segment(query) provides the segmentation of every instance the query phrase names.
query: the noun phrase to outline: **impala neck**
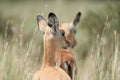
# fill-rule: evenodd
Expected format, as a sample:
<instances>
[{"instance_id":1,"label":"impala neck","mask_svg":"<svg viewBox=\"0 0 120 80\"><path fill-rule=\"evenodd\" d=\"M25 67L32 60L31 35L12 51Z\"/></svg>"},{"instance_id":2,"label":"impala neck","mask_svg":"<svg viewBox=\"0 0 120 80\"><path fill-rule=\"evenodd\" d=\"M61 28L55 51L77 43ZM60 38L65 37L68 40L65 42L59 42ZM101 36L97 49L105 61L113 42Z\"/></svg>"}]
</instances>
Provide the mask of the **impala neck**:
<instances>
[{"instance_id":1,"label":"impala neck","mask_svg":"<svg viewBox=\"0 0 120 80\"><path fill-rule=\"evenodd\" d=\"M54 66L55 58L55 53L56 47L53 40L45 40L44 38L44 49L43 62L42 67L50 66Z\"/></svg>"}]
</instances>

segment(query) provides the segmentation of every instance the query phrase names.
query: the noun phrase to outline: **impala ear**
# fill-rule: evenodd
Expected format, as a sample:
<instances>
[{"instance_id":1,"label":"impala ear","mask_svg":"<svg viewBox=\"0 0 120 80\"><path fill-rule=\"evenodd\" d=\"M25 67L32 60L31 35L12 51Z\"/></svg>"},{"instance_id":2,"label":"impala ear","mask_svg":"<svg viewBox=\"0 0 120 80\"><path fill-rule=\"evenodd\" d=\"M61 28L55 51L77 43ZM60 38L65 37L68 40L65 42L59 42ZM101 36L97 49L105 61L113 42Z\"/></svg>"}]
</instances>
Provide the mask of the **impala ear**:
<instances>
[{"instance_id":1,"label":"impala ear","mask_svg":"<svg viewBox=\"0 0 120 80\"><path fill-rule=\"evenodd\" d=\"M70 29L73 28L79 23L81 15L81 12L78 12L75 17L73 21L70 25Z\"/></svg>"},{"instance_id":2,"label":"impala ear","mask_svg":"<svg viewBox=\"0 0 120 80\"><path fill-rule=\"evenodd\" d=\"M48 26L51 27L55 32L57 30L59 26L59 22L57 17L54 13L50 12L52 13L49 13L48 18Z\"/></svg>"},{"instance_id":3,"label":"impala ear","mask_svg":"<svg viewBox=\"0 0 120 80\"><path fill-rule=\"evenodd\" d=\"M43 16L39 15L37 17L37 23L40 30L41 31L44 33L46 29L47 25L47 23Z\"/></svg>"}]
</instances>

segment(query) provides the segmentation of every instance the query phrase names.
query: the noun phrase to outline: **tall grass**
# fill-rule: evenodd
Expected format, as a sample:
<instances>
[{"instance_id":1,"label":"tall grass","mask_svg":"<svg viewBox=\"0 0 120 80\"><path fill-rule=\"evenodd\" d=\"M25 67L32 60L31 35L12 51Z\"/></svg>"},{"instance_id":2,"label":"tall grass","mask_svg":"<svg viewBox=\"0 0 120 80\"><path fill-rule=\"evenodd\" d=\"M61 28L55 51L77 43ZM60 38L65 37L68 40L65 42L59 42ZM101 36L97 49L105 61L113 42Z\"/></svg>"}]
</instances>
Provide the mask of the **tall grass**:
<instances>
[{"instance_id":1,"label":"tall grass","mask_svg":"<svg viewBox=\"0 0 120 80\"><path fill-rule=\"evenodd\" d=\"M106 17L106 21L105 21L103 30L101 35L98 35L96 39L94 39L94 43L91 47L88 53L88 54L87 58L83 61L80 61L80 65L78 67L79 70L77 78L79 80L118 80L120 79L119 75L120 77L120 67L119 69L120 63L119 59L120 53L119 43L120 39L119 36L120 36L117 32L116 30L112 30L114 31L110 33L114 34L110 36L112 36L112 38L113 39L109 40L109 37L106 35L109 30L110 26L111 28L109 21L109 17ZM76 62L79 63L79 61Z\"/></svg>"},{"instance_id":2,"label":"tall grass","mask_svg":"<svg viewBox=\"0 0 120 80\"><path fill-rule=\"evenodd\" d=\"M31 40L28 40L28 41L25 45L22 39L23 38L25 38L21 35L23 35L22 30L24 26L24 20L23 23L21 25L21 29L20 33L16 36L10 41L9 41L7 32L8 28L9 27L6 27L6 32L3 39L2 37L0 40L0 80L31 80L32 76L32 75L37 67L36 68L38 61L36 60L38 60L37 56L39 55L40 51L40 49L41 45L38 46L36 42L35 41L36 37L38 37L37 34L38 34L37 29L37 28L36 26L32 37L31 36ZM8 26L9 20L8 21L5 25ZM39 38L37 38L38 39L39 41Z\"/></svg>"},{"instance_id":3,"label":"tall grass","mask_svg":"<svg viewBox=\"0 0 120 80\"><path fill-rule=\"evenodd\" d=\"M24 42L24 28L27 24L31 25L30 22L26 23L26 19L24 19L20 27L20 32L16 35L18 36L14 36L12 40L9 41L8 36L7 29L8 31L8 25L10 21L10 20L7 21L6 26L7 26L6 29L5 33L4 38L0 38L0 80L32 80L32 77L34 73L40 66L41 65L43 44L41 36L41 33L40 35L38 29L35 25L34 31L31 38ZM89 46L88 54L86 58L84 59L78 59L76 60L78 72L76 79L77 80L120 80L120 47L120 40L119 36L120 36L116 30L114 30L110 33L112 33L112 38L109 38L109 36L107 36L107 32L109 32L110 24L111 24L109 21L109 16L108 16L103 24L104 24L104 27L102 31L101 35L99 35L94 39L93 44ZM47 8L50 6L45 6L45 10L44 10L46 13L43 12L42 14L47 14L48 11L49 13L49 8L47 12ZM73 10L77 11L75 9L79 10L79 7L75 5L73 6L76 6ZM67 6L63 7L68 9L62 10L68 12L67 14L71 12L66 11L69 9L66 7ZM59 13L61 11L57 12L62 16L62 13L63 12ZM78 56L80 54L75 54L75 56ZM53 7L56 9L53 4L52 9ZM76 53L79 53L79 51L76 51ZM77 39L78 43L80 42ZM80 4L78 3L76 2L76 4ZM35 15L37 13L36 11ZM68 16L69 17L71 14Z\"/></svg>"},{"instance_id":4,"label":"tall grass","mask_svg":"<svg viewBox=\"0 0 120 80\"><path fill-rule=\"evenodd\" d=\"M112 39L108 41L106 33L107 33L107 29L108 31L110 26L109 20L108 22L109 17L106 17L106 20L104 24L104 28L102 34L95 39L94 43L88 53L89 54L87 58L84 60L80 61L76 60L78 69L77 80L120 80L120 62L119 55L120 57L119 42L119 35L115 29L113 32ZM5 38L0 40L0 53L1 51L0 58L0 80L31 80L33 75L35 71L40 65L37 60L39 59L38 55L41 54L40 51L41 53L40 49L42 45L42 42L40 45L36 45L38 44L35 39L37 38L38 41L38 36L36 35L40 35L38 33L37 27L35 27L35 29L31 38L31 40L29 40L26 46L24 44L23 46L22 37L22 29L24 26L24 20L21 26L21 30L20 34L17 35L21 36L21 38L17 37L13 37L16 38L11 41L8 41L7 38L7 27L6 27L6 31ZM9 19L6 25L9 23Z\"/></svg>"}]
</instances>

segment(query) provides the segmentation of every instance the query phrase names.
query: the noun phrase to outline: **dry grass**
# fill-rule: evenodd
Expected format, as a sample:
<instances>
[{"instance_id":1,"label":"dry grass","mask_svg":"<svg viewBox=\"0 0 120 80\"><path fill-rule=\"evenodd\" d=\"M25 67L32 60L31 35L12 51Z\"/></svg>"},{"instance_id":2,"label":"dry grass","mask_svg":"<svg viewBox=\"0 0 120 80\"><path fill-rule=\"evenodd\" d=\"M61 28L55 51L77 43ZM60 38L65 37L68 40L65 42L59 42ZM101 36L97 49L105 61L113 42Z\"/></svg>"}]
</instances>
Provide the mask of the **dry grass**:
<instances>
[{"instance_id":1,"label":"dry grass","mask_svg":"<svg viewBox=\"0 0 120 80\"><path fill-rule=\"evenodd\" d=\"M38 62L38 57L41 51L40 51L42 44L41 45L37 45L37 43L35 40L37 35L39 35L37 30L38 28L36 27L34 31L33 35L30 41L28 41L27 45L23 45L22 40L22 29L24 25L24 22L23 22L19 36L21 35L21 37L13 37L15 38L11 41L8 41L7 38L7 33L5 35L5 38L0 40L0 53L1 51L0 58L0 80L31 80L32 78L32 76L36 69L40 66ZM91 47L88 57L84 60L78 61L80 60L77 60L77 64L78 70L77 80L118 80L120 79L119 74L120 76L120 70L119 65L120 67L119 57L120 53L119 48L119 36L116 31L112 32L113 34L113 38L114 39L110 40L110 43L104 40L106 39L103 38L108 38L104 35L106 34L106 30L110 27L108 23L108 18L106 18L106 22L104 24L104 28L101 36L98 36L94 43ZM7 28L6 27L6 32L7 32ZM110 46L109 48L106 46Z\"/></svg>"},{"instance_id":2,"label":"dry grass","mask_svg":"<svg viewBox=\"0 0 120 80\"><path fill-rule=\"evenodd\" d=\"M30 39L26 45L23 44L22 40L23 36L22 38L23 33L22 35L22 30L24 23L24 21L21 27L21 32L10 41L8 41L7 34L8 36L7 31L8 27L6 27L6 34L4 35L4 39L0 39L0 54L1 52L0 57L0 80L31 80L32 76L32 74L33 74L38 63L38 59L37 55L38 56L40 52L40 49L41 45L37 46L37 43L35 43L35 38L36 40L35 36L36 38L38 33L37 30L37 26L35 29L32 37L31 40Z\"/></svg>"},{"instance_id":3,"label":"dry grass","mask_svg":"<svg viewBox=\"0 0 120 80\"><path fill-rule=\"evenodd\" d=\"M91 47L90 51L87 53L89 54L87 58L83 61L80 61L80 65L79 63L78 68L79 70L77 79L80 80L118 80L120 79L119 75L120 77L120 64L119 60L120 60L119 58L120 54L119 46L120 42L119 44L120 39L118 34L117 34L116 30L112 31L113 35L110 36L114 36L112 37L114 38L109 41L106 41L107 39L106 33L110 26L109 27L108 17L106 17L106 22L104 24L104 28L102 34L100 36L98 35L96 40L95 41L94 45L92 46Z\"/></svg>"},{"instance_id":4,"label":"dry grass","mask_svg":"<svg viewBox=\"0 0 120 80\"><path fill-rule=\"evenodd\" d=\"M24 19L20 27L20 33L16 36L10 41L9 41L7 37L8 37L7 31L8 27L7 26L6 29L6 33L4 36L4 38L0 38L0 80L32 80L32 76L36 69L38 69L41 63L42 53L42 44L43 46L41 35L39 32L37 27L34 28L34 32L32 32L32 36L29 41L28 39L26 42L28 43L24 43L23 41L24 37L24 27L29 23L27 22L26 24L26 19ZM94 40L94 44L90 46L89 47L88 54L87 58L83 59L79 59L78 57L77 62L78 72L76 80L120 80L120 58L119 60L120 54L120 44L119 46L120 39L119 37L120 35L114 30L112 37L112 39L108 40L109 39L106 34L110 26L109 25L108 18L107 16L106 21L104 24L104 28L102 34L103 35L98 35ZM62 14L58 12L60 12L61 11L55 11L57 12L62 16ZM79 10L79 7L76 6L76 9ZM38 8L34 10L39 10L39 6ZM67 14L67 9L65 9L67 15L69 12ZM6 27L9 21L9 19L8 22L6 23ZM75 56L78 56L78 54L75 54ZM29 22L30 23L29 25L33 24ZM80 4L78 3L76 2L76 4ZM39 12L35 12L35 14L37 13ZM76 53L80 53L78 52L76 51ZM50 11L49 8L48 11ZM45 13L43 12L42 12L43 14ZM26 16L29 17L29 15ZM34 17L36 16L34 15L33 15ZM70 17L71 19L73 18L71 17ZM48 13L47 11L46 14ZM79 42L78 39L77 41ZM54 8L56 8L55 6ZM73 9L72 7L71 9ZM13 12L15 12L14 10ZM30 12L29 10L28 12ZM28 14L27 12L26 14ZM84 13L84 10L83 11ZM18 12L19 14L19 11Z\"/></svg>"}]
</instances>

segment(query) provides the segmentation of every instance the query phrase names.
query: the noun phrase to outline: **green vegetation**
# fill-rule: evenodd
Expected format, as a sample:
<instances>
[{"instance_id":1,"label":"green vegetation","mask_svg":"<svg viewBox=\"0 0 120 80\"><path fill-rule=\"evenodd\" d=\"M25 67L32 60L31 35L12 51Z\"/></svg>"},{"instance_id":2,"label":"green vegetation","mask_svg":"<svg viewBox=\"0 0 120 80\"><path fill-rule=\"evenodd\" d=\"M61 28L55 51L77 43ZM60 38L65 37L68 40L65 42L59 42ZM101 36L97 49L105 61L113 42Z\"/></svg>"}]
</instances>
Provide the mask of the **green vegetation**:
<instances>
[{"instance_id":1,"label":"green vegetation","mask_svg":"<svg viewBox=\"0 0 120 80\"><path fill-rule=\"evenodd\" d=\"M5 36L4 36L6 32L8 34L8 38L11 39L14 35L16 32L16 30L14 29L18 28L19 23L20 25L19 21L20 21L17 17L13 16L4 17L1 11L0 14L0 35L3 39Z\"/></svg>"},{"instance_id":2,"label":"green vegetation","mask_svg":"<svg viewBox=\"0 0 120 80\"><path fill-rule=\"evenodd\" d=\"M117 2L111 2L107 3L103 2L82 2L75 0L77 1L55 1L53 0L52 2L45 0L47 1L29 2L13 2L15 3L9 2L11 3L7 2L0 3L0 80L32 80L32 76L34 73L40 66L42 58L43 48L43 44L42 35L39 31L36 23L36 19L35 19L37 14L41 14L47 17L48 13L52 11L55 12L58 17L60 22L67 22L72 20L77 12L80 11L82 12L82 16L81 21L77 29L76 40L77 38L77 46L72 50L76 56L76 60L78 69L77 79L75 80L120 80L120 67L119 69L120 63L120 34L120 6L119 1ZM67 9L69 8L70 10Z\"/></svg>"},{"instance_id":3,"label":"green vegetation","mask_svg":"<svg viewBox=\"0 0 120 80\"><path fill-rule=\"evenodd\" d=\"M109 28L109 33L108 34L112 33L110 32L116 30L118 31L116 32L120 32L120 28L119 30L120 26L119 28L120 22L119 24L120 20L120 12L119 7L120 9L119 3L118 5L114 4L110 5L103 9L97 10L96 12L90 11L86 12L88 13L85 17L82 22L82 27L87 29L90 34L89 33L90 36L95 35L93 36L100 35L101 35L102 31L104 27L104 23L107 16L109 18L108 23L109 21L110 30ZM86 22L86 21L88 21L87 25Z\"/></svg>"},{"instance_id":4,"label":"green vegetation","mask_svg":"<svg viewBox=\"0 0 120 80\"><path fill-rule=\"evenodd\" d=\"M110 47L110 45L112 45L113 38L113 34L115 30L119 35L120 31L120 12L119 8L120 8L119 4L109 4L103 9L99 9L95 11L87 11L87 13L83 19L81 23L81 26L82 30L86 30L87 33L88 31L88 41L86 45L87 47L88 48L95 43L95 39L99 36L100 37L102 37L102 34L104 30L104 36L103 38L106 45L107 43L107 47L106 48ZM106 18L108 19L107 22L107 24L106 23ZM106 25L108 26L106 28L105 25ZM84 45L85 47L85 44Z\"/></svg>"}]
</instances>

